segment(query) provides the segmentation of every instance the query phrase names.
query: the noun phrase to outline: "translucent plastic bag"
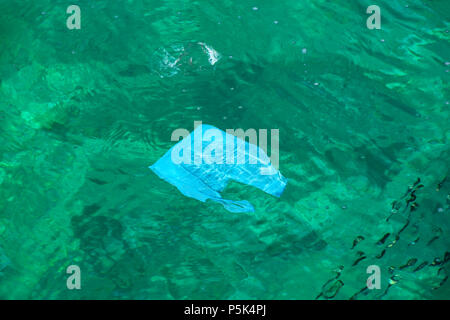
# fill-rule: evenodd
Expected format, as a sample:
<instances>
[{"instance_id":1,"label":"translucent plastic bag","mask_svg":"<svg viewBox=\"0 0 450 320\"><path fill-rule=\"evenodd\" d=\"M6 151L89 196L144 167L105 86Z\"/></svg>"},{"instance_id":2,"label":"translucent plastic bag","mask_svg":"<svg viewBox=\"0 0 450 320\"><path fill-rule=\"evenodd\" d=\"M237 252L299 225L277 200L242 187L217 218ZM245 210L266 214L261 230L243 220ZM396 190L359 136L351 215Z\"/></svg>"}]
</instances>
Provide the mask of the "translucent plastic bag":
<instances>
[{"instance_id":1,"label":"translucent plastic bag","mask_svg":"<svg viewBox=\"0 0 450 320\"><path fill-rule=\"evenodd\" d=\"M162 179L177 187L181 193L187 196L204 202L209 199L220 203L228 210L232 212L254 212L253 206L246 200L239 201L223 199L220 194L231 179L239 182L256 187L267 193L280 197L287 183L287 179L271 165L267 154L260 148L210 125L200 125L194 131L173 147L153 165L148 167Z\"/></svg>"}]
</instances>

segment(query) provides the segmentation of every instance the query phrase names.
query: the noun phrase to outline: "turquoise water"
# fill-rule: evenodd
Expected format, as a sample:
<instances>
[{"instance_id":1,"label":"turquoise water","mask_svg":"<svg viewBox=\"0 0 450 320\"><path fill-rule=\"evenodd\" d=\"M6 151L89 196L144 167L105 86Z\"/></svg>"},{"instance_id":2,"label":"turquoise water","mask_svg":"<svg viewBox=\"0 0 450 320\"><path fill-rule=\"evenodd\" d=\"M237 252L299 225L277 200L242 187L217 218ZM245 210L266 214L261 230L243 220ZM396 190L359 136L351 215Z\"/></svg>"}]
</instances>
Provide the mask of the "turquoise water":
<instances>
[{"instance_id":1,"label":"turquoise water","mask_svg":"<svg viewBox=\"0 0 450 320\"><path fill-rule=\"evenodd\" d=\"M0 10L0 299L316 299L449 299L450 203L449 135L450 3L446 1L376 1L381 10L381 30L366 28L367 10L372 1L158 1L154 0L76 1L81 9L81 30L69 30L66 25L68 1L27 1L2 0ZM191 200L147 169L172 146L171 133L179 127L192 131L195 120L223 129L280 129L279 169L289 182L280 199L239 183L230 183L223 194L226 199L247 199L256 208L254 213L230 213L217 203ZM66 267L77 264L81 271L81 290L68 290ZM370 264L381 268L381 289L365 290Z\"/></svg>"}]
</instances>

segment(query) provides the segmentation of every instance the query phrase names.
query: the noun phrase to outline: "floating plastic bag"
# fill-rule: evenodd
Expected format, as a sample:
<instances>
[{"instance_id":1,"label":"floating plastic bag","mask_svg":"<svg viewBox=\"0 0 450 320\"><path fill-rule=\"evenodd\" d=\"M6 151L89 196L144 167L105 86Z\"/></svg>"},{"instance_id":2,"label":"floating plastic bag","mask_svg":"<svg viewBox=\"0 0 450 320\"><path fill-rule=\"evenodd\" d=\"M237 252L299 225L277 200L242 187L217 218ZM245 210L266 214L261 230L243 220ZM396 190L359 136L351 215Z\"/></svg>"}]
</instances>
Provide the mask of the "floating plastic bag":
<instances>
[{"instance_id":1,"label":"floating plastic bag","mask_svg":"<svg viewBox=\"0 0 450 320\"><path fill-rule=\"evenodd\" d=\"M239 182L256 187L267 193L280 197L287 183L287 179L271 165L267 154L260 148L210 125L200 125L190 134L171 148L168 152L149 168L153 171L162 179L177 187L181 193L187 196L204 202L209 199L220 203L228 210L232 212L254 212L253 206L246 200L238 201L223 199L220 194L231 179Z\"/></svg>"},{"instance_id":2,"label":"floating plastic bag","mask_svg":"<svg viewBox=\"0 0 450 320\"><path fill-rule=\"evenodd\" d=\"M172 77L180 73L186 74L192 72L202 72L213 69L215 65L222 57L220 53L215 50L212 46L202 42L191 42L183 44L181 43L176 43L166 47L160 47L152 55L150 63L152 70L158 74L161 78Z\"/></svg>"}]
</instances>

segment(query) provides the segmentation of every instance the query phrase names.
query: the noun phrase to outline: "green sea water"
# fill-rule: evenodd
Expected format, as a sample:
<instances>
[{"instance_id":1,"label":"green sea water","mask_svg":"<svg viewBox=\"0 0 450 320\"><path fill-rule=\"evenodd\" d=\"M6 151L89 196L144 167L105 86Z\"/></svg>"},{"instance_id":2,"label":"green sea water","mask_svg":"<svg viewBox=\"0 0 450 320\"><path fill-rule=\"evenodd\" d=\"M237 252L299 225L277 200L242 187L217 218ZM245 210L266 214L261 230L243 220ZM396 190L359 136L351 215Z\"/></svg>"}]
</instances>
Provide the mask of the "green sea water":
<instances>
[{"instance_id":1,"label":"green sea water","mask_svg":"<svg viewBox=\"0 0 450 320\"><path fill-rule=\"evenodd\" d=\"M0 299L450 299L450 236L450 158L449 137L450 2L446 0L352 1L299 0L273 1L261 0L241 1L121 0L114 1L0 0ZM247 199L256 207L253 213L230 213L217 203L188 198L147 168L172 147L171 134L178 127L192 131L195 120L224 129L279 129L280 170L289 182L280 199L240 183L230 183L223 193L227 199ZM81 269L81 290L68 290L66 268L76 264ZM81 29L68 29L66 8L75 3L81 8ZM366 8L374 3L381 8L381 29L368 29ZM381 289L365 290L370 265L380 266ZM209 60L208 47L218 60Z\"/></svg>"}]
</instances>

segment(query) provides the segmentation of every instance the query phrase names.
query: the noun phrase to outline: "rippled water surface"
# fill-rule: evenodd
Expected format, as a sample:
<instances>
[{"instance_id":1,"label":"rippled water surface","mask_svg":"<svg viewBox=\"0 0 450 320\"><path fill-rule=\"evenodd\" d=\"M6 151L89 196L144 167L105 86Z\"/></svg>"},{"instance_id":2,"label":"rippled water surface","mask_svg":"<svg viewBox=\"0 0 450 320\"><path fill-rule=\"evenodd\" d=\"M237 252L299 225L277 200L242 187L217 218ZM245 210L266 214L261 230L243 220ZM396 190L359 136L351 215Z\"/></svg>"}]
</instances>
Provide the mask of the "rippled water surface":
<instances>
[{"instance_id":1,"label":"rippled water surface","mask_svg":"<svg viewBox=\"0 0 450 320\"><path fill-rule=\"evenodd\" d=\"M449 299L450 217L449 136L450 2L446 0L376 1L381 9L381 30L368 30L366 9L372 1L292 1L161 1L157 0L77 1L81 9L81 30L69 30L66 25L68 1L27 1L1 0L0 5L0 299L75 299L96 298L119 299L433 299ZM239 183L230 183L223 193L227 199L247 199L255 206L255 213L230 213L219 204L187 198L147 168L172 147L171 134L177 127L192 130L196 120L222 128L280 129L280 170L289 182L280 199ZM66 267L78 264L82 273L82 290L66 289ZM368 265L380 266L381 290L365 290Z\"/></svg>"}]
</instances>

